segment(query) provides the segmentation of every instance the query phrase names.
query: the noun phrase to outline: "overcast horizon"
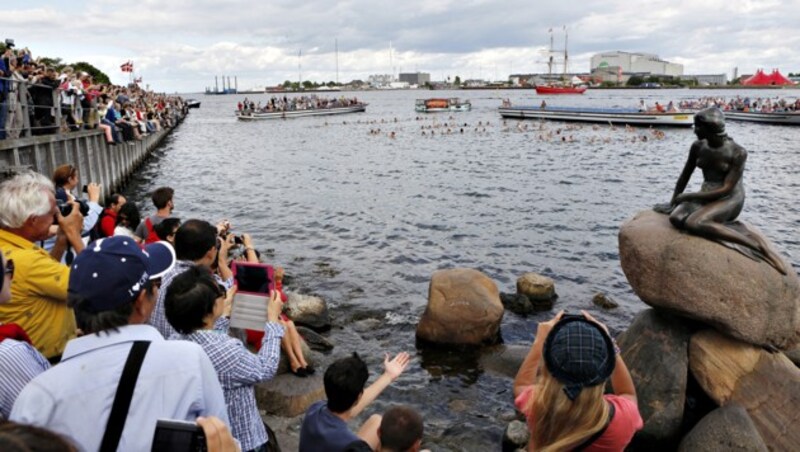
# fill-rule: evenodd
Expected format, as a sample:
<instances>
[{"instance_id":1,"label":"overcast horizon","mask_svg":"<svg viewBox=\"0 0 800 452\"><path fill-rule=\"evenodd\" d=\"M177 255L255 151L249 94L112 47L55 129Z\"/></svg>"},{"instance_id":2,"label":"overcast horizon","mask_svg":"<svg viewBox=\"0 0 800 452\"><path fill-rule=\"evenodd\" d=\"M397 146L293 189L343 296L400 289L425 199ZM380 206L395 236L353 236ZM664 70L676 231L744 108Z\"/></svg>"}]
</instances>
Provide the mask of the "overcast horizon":
<instances>
[{"instance_id":1,"label":"overcast horizon","mask_svg":"<svg viewBox=\"0 0 800 452\"><path fill-rule=\"evenodd\" d=\"M74 0L70 2L6 0L0 10L3 38L14 38L17 47L29 47L34 57L45 56L70 62L87 61L102 70L117 84L126 83L128 75L120 71L120 64L132 60L136 73L153 90L171 92L196 92L214 86L214 76L237 76L239 90L257 89L299 79L321 82L336 81L336 45L338 41L338 81L366 80L369 75L419 71L430 73L432 81L458 76L463 79L507 80L510 73L546 72L546 52L549 45L549 28L555 32L556 49L563 49L564 27L569 31L570 72L588 72L592 54L615 51L652 53L669 62L684 64L684 74L727 74L730 79L736 66L740 75L778 68L785 74L800 71L800 34L795 25L800 17L800 0L653 1L640 8L619 0L604 1L590 0L569 5L565 2L411 0L399 5L385 6L362 0L336 2L312 0L300 4L283 0L261 4L239 0L182 0L168 1Z\"/></svg>"}]
</instances>

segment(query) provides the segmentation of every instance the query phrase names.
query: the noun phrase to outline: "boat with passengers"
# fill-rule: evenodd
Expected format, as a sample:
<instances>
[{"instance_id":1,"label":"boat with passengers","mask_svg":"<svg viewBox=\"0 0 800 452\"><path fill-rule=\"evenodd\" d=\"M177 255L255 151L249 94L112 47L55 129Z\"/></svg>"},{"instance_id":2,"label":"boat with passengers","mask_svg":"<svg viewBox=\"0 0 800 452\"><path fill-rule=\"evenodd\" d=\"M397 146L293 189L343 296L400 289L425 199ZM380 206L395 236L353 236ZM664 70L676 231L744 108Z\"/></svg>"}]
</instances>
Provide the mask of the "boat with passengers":
<instances>
[{"instance_id":1,"label":"boat with passengers","mask_svg":"<svg viewBox=\"0 0 800 452\"><path fill-rule=\"evenodd\" d=\"M239 103L236 113L237 119L245 121L294 118L299 117L346 114L364 112L368 104L355 99L343 98L329 99L321 98L315 95L289 98L285 96L280 98L273 96L264 107L246 99Z\"/></svg>"},{"instance_id":2,"label":"boat with passengers","mask_svg":"<svg viewBox=\"0 0 800 452\"><path fill-rule=\"evenodd\" d=\"M691 127L693 123L694 112L664 112L640 111L636 109L613 108L561 107L553 107L545 105L537 106L513 106L505 101L498 111L503 118L516 119L531 119L565 121L604 123L637 126L668 126Z\"/></svg>"},{"instance_id":3,"label":"boat with passengers","mask_svg":"<svg viewBox=\"0 0 800 452\"><path fill-rule=\"evenodd\" d=\"M471 105L470 100L462 101L458 98L431 98L427 99L416 99L415 111L423 113L438 112L448 112L471 111Z\"/></svg>"}]
</instances>

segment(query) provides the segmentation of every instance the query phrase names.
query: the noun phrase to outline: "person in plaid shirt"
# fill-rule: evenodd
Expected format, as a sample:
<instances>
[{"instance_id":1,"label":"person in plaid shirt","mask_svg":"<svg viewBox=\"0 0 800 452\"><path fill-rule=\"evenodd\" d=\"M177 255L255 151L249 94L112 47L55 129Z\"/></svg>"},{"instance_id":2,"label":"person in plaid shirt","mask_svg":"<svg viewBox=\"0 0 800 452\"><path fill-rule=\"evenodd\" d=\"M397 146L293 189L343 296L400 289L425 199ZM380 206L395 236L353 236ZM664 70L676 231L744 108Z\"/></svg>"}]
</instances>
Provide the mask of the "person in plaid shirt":
<instances>
[{"instance_id":1,"label":"person in plaid shirt","mask_svg":"<svg viewBox=\"0 0 800 452\"><path fill-rule=\"evenodd\" d=\"M281 338L285 335L284 326L278 321L282 306L278 292L271 293L262 344L258 354L251 353L240 340L228 336L229 320L231 304L226 302L226 293L217 283L206 266L192 266L174 278L167 290L164 307L167 320L177 332L171 336L170 340L185 340L199 344L206 352L218 375L224 394L233 435L240 443L243 451L264 451L269 439L256 404L254 385L275 377L279 363Z\"/></svg>"}]
</instances>

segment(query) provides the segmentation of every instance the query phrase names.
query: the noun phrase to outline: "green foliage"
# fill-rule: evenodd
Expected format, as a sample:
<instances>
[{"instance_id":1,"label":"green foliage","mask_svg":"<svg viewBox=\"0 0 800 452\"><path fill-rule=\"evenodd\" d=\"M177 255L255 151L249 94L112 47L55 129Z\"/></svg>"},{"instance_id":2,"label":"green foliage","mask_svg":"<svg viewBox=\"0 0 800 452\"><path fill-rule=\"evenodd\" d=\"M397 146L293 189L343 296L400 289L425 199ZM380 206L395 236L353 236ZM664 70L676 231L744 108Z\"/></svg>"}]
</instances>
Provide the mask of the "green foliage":
<instances>
[{"instance_id":1,"label":"green foliage","mask_svg":"<svg viewBox=\"0 0 800 452\"><path fill-rule=\"evenodd\" d=\"M638 76L634 75L629 78L626 84L628 86L638 86L644 83L644 79L640 76Z\"/></svg>"},{"instance_id":2,"label":"green foliage","mask_svg":"<svg viewBox=\"0 0 800 452\"><path fill-rule=\"evenodd\" d=\"M293 83L289 80L287 80L282 84L283 88L287 89L291 87Z\"/></svg>"},{"instance_id":3,"label":"green foliage","mask_svg":"<svg viewBox=\"0 0 800 452\"><path fill-rule=\"evenodd\" d=\"M307 80L302 83L303 88L308 89L312 88L316 85L315 84Z\"/></svg>"},{"instance_id":4,"label":"green foliage","mask_svg":"<svg viewBox=\"0 0 800 452\"><path fill-rule=\"evenodd\" d=\"M617 82L609 81L603 81L600 86L604 88L616 87L617 86Z\"/></svg>"},{"instance_id":5,"label":"green foliage","mask_svg":"<svg viewBox=\"0 0 800 452\"><path fill-rule=\"evenodd\" d=\"M460 76L456 75L453 83L455 86L459 86L461 85L461 81Z\"/></svg>"},{"instance_id":6,"label":"green foliage","mask_svg":"<svg viewBox=\"0 0 800 452\"><path fill-rule=\"evenodd\" d=\"M86 72L92 76L92 80L96 83L109 84L111 83L109 78L106 74L95 67L89 63L85 62L78 62L71 65L76 72Z\"/></svg>"}]
</instances>

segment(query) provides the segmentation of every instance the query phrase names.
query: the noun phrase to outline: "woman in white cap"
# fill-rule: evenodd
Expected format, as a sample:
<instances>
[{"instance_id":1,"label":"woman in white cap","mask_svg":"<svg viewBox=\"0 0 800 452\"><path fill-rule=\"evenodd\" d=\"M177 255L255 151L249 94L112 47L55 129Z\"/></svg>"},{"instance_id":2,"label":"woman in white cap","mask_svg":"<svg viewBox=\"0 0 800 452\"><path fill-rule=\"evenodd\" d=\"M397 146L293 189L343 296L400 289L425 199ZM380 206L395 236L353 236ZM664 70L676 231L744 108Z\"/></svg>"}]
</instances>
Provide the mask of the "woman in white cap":
<instances>
[{"instance_id":1,"label":"woman in white cap","mask_svg":"<svg viewBox=\"0 0 800 452\"><path fill-rule=\"evenodd\" d=\"M515 406L526 415L531 435L528 451L549 451L583 450L590 451L622 451L636 432L644 426L638 408L635 387L614 340L610 337L606 328L584 311L578 315L565 315L562 311L549 321L539 323L535 340L514 381ZM604 395L606 382L610 379L614 394Z\"/></svg>"}]
</instances>

